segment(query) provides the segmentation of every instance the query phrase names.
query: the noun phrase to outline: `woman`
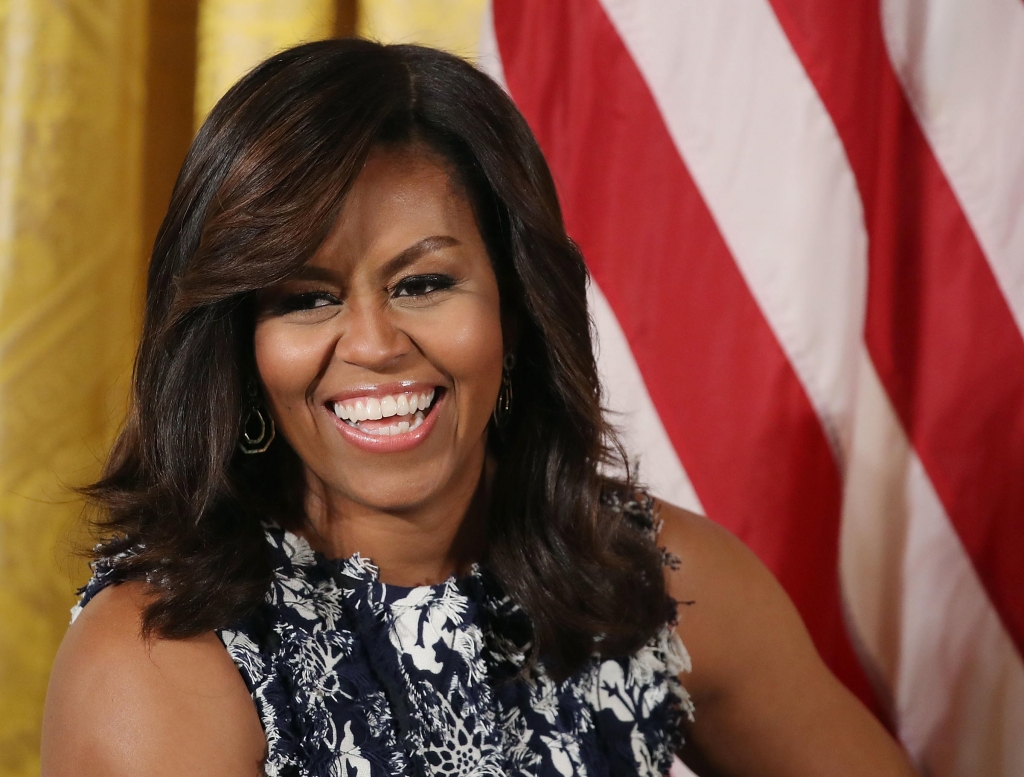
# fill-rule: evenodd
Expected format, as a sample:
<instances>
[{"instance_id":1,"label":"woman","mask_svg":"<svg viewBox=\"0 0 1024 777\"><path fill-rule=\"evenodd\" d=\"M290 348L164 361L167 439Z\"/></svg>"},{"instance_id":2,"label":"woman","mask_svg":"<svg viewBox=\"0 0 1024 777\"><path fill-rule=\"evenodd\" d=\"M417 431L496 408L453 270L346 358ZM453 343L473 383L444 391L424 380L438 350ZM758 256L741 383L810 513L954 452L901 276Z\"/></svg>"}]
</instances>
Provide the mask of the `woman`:
<instances>
[{"instance_id":1,"label":"woman","mask_svg":"<svg viewBox=\"0 0 1024 777\"><path fill-rule=\"evenodd\" d=\"M54 667L42 736L45 775L666 774L679 749L707 775L898 775L910 773L897 746L823 666L786 595L747 550L707 520L650 499L629 481L618 446L602 411L586 306L584 261L565 233L550 175L528 127L499 87L464 62L429 49L346 40L303 45L269 60L235 86L213 111L189 152L153 253L132 408L102 480L89 491L107 515L94 573Z\"/></svg>"}]
</instances>

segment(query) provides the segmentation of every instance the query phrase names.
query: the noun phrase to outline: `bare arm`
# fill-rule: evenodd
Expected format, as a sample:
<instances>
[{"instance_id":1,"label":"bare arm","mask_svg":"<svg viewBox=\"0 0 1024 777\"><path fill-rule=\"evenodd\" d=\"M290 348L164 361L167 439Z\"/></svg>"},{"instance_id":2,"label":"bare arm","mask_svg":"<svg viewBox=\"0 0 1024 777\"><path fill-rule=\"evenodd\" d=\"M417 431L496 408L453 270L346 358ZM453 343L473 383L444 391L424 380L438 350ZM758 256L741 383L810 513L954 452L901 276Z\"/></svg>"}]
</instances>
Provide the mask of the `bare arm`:
<instances>
[{"instance_id":1,"label":"bare arm","mask_svg":"<svg viewBox=\"0 0 1024 777\"><path fill-rule=\"evenodd\" d=\"M255 777L262 773L265 741L252 699L226 650L213 633L187 640L141 639L139 628L144 596L136 584L127 584L104 589L82 612L65 637L52 670L43 721L41 758L43 777L127 777L131 775L222 775L226 777Z\"/></svg>"},{"instance_id":2,"label":"bare arm","mask_svg":"<svg viewBox=\"0 0 1024 777\"><path fill-rule=\"evenodd\" d=\"M683 561L678 570L666 572L670 594L679 601L693 601L691 606L680 606L678 632L691 655L694 672L681 678L696 704L696 720L688 732L687 759L701 774L770 777L906 777L914 774L902 751L878 722L823 664L794 606L771 574L739 540L707 519L663 503L659 514L664 523L659 542Z\"/></svg>"}]
</instances>

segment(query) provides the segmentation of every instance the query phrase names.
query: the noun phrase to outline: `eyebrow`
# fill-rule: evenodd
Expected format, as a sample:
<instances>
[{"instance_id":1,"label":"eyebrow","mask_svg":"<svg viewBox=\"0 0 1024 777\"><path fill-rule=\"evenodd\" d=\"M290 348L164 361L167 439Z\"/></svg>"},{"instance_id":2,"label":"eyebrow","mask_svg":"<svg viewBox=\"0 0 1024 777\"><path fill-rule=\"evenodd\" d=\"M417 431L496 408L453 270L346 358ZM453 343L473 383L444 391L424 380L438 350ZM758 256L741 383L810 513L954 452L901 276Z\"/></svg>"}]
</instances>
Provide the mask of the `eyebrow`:
<instances>
[{"instance_id":1,"label":"eyebrow","mask_svg":"<svg viewBox=\"0 0 1024 777\"><path fill-rule=\"evenodd\" d=\"M459 240L452 236L446 235L438 235L425 238L408 247L391 259L381 268L379 275L383 277L389 277L397 273L423 256L434 251L461 244ZM315 265L307 264L300 267L289 276L289 280L305 280L327 282L337 282L337 276L331 268Z\"/></svg>"},{"instance_id":2,"label":"eyebrow","mask_svg":"<svg viewBox=\"0 0 1024 777\"><path fill-rule=\"evenodd\" d=\"M389 277L395 274L425 255L443 248L460 245L460 241L450 235L438 235L425 238L402 251L384 265L380 271L380 276Z\"/></svg>"}]
</instances>

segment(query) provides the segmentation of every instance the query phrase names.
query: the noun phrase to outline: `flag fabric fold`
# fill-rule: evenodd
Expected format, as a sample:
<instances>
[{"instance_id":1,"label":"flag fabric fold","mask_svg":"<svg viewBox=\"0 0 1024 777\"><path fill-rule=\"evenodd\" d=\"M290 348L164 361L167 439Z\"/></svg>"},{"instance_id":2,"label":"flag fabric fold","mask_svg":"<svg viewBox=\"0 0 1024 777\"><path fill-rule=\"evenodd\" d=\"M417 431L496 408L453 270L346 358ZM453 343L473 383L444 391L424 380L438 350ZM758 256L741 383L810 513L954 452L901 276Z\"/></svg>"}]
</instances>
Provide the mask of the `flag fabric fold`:
<instances>
[{"instance_id":1,"label":"flag fabric fold","mask_svg":"<svg viewBox=\"0 0 1024 777\"><path fill-rule=\"evenodd\" d=\"M930 775L1024 775L1024 672L1024 228L1024 146L1013 139L1024 122L1024 5L1017 0L856 0L838 5L795 0L562 0L492 0L482 34L481 63L504 84L531 124L552 168L570 232L587 256L607 397L653 490L728 526L759 554L788 590L831 669L891 726L920 768Z\"/></svg>"}]
</instances>

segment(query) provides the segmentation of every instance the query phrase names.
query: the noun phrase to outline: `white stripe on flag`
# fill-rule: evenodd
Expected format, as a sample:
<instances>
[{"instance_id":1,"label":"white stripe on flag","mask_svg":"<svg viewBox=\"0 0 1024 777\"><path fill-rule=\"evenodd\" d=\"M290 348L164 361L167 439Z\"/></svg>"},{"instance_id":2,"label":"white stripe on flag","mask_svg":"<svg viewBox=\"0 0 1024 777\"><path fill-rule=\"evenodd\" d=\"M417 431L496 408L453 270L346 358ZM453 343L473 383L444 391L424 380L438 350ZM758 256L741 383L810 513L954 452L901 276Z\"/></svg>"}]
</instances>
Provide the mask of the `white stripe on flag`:
<instances>
[{"instance_id":1,"label":"white stripe on flag","mask_svg":"<svg viewBox=\"0 0 1024 777\"><path fill-rule=\"evenodd\" d=\"M916 762L925 765L933 777L973 777L977 775L1024 776L1024 741L1018 735L1024 728L1024 668L1010 640L898 420L865 350L861 355L853 443L849 464L842 536L841 570L849 615L877 673L888 688L901 739Z\"/></svg>"},{"instance_id":2,"label":"white stripe on flag","mask_svg":"<svg viewBox=\"0 0 1024 777\"><path fill-rule=\"evenodd\" d=\"M682 761L677 758L675 758L668 777L697 777Z\"/></svg>"},{"instance_id":3,"label":"white stripe on flag","mask_svg":"<svg viewBox=\"0 0 1024 777\"><path fill-rule=\"evenodd\" d=\"M1024 4L1019 0L882 0L883 28L891 61L933 151L989 261L1018 327L1024 331Z\"/></svg>"},{"instance_id":4,"label":"white stripe on flag","mask_svg":"<svg viewBox=\"0 0 1024 777\"><path fill-rule=\"evenodd\" d=\"M754 297L796 371L840 457L849 435L852 395L866 299L866 236L858 191L841 142L830 117L766 0L663 0L641 3L630 0L601 0L648 84L674 141Z\"/></svg>"},{"instance_id":5,"label":"white stripe on flag","mask_svg":"<svg viewBox=\"0 0 1024 777\"><path fill-rule=\"evenodd\" d=\"M494 79L508 94L508 88L502 64L494 26L493 2L488 2L482 17L480 37L476 61L476 65Z\"/></svg>"}]
</instances>

